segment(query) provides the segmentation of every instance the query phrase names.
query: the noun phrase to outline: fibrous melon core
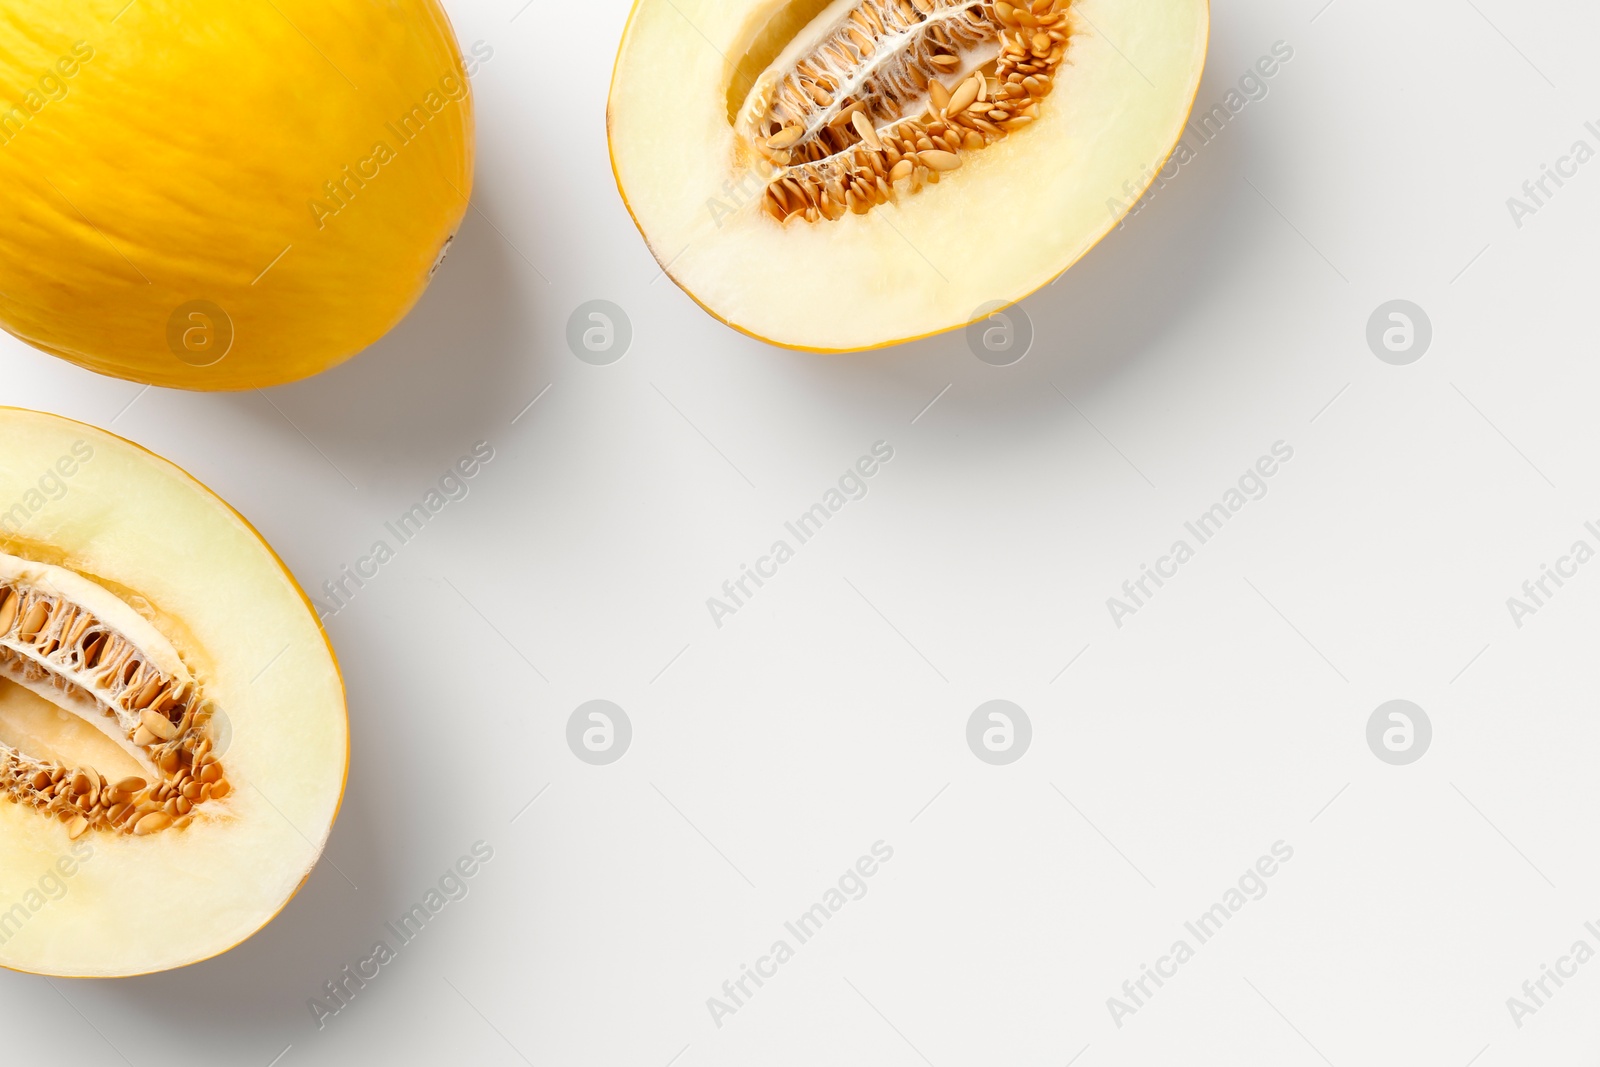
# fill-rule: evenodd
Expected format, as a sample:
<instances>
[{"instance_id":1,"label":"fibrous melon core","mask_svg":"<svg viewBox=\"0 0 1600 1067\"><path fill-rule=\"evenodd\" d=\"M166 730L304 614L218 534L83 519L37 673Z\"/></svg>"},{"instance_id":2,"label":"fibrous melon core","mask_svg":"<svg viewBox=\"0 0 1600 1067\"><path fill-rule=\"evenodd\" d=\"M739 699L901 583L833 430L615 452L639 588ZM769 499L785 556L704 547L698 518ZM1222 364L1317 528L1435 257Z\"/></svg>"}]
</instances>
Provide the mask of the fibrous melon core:
<instances>
[{"instance_id":1,"label":"fibrous melon core","mask_svg":"<svg viewBox=\"0 0 1600 1067\"><path fill-rule=\"evenodd\" d=\"M0 676L95 729L115 746L101 764L112 763L111 777L70 750L88 748L72 736L73 719L41 716L37 704L12 697L0 705L0 796L65 823L72 840L91 830L140 836L187 827L209 801L225 798L230 790L210 732L215 711L169 641L113 593L67 569L0 553ZM10 742L34 741L31 752Z\"/></svg>"},{"instance_id":2,"label":"fibrous melon core","mask_svg":"<svg viewBox=\"0 0 1600 1067\"><path fill-rule=\"evenodd\" d=\"M755 164L768 172L763 208L775 219L836 220L849 211L860 215L906 190L915 193L962 164L962 153L980 150L1033 122L1069 47L1068 0L1041 0L1015 7L1004 0L838 0L822 11L755 81L734 123Z\"/></svg>"}]
</instances>

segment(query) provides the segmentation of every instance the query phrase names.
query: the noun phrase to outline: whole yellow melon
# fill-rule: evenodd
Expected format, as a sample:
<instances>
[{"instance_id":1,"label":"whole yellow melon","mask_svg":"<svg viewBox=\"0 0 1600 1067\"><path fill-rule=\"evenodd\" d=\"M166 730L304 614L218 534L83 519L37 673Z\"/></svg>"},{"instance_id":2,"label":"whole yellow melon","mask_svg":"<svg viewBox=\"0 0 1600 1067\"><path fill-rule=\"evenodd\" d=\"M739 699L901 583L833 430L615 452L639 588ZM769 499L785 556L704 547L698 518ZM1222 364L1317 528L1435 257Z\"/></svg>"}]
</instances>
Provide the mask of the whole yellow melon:
<instances>
[{"instance_id":1,"label":"whole yellow melon","mask_svg":"<svg viewBox=\"0 0 1600 1067\"><path fill-rule=\"evenodd\" d=\"M473 177L473 113L468 78L493 50L481 45L465 57L437 0L7 0L0 19L0 326L30 344L94 371L149 384L195 389L241 389L295 381L336 364L382 337L416 302L467 208Z\"/></svg>"}]
</instances>

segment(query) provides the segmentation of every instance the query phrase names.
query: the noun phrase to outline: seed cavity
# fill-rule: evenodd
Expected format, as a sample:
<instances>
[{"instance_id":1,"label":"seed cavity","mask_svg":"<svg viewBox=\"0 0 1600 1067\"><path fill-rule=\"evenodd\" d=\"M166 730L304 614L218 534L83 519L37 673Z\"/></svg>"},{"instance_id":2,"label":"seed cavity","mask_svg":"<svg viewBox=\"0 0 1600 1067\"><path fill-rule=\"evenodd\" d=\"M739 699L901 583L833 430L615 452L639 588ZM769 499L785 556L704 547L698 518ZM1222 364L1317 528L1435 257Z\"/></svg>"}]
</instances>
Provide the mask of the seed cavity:
<instances>
[{"instance_id":1,"label":"seed cavity","mask_svg":"<svg viewBox=\"0 0 1600 1067\"><path fill-rule=\"evenodd\" d=\"M762 207L775 220L833 221L896 199L903 190L915 193L962 165L962 154L981 150L1032 123L1065 57L1070 38L1069 0L1036 0L1032 4L990 0L841 0L822 11L804 33L757 78L734 125L768 180Z\"/></svg>"},{"instance_id":2,"label":"seed cavity","mask_svg":"<svg viewBox=\"0 0 1600 1067\"><path fill-rule=\"evenodd\" d=\"M228 796L230 787L209 735L215 708L175 655L154 655L47 581L29 581L47 568L0 554L0 675L87 721L115 741L147 771L148 777L126 776L112 783L94 769L36 758L0 742L0 797L62 821L71 840L93 831L141 837L190 825L202 804Z\"/></svg>"}]
</instances>

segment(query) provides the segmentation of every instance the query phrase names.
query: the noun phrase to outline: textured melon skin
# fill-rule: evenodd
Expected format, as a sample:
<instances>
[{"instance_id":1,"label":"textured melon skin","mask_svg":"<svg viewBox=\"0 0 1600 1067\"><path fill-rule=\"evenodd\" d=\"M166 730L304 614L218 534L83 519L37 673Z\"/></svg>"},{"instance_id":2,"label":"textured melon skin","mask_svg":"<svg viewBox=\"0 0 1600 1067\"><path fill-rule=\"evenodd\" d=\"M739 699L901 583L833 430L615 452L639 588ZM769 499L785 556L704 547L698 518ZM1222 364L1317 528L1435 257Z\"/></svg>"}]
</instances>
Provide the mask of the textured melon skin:
<instances>
[{"instance_id":1,"label":"textured melon skin","mask_svg":"<svg viewBox=\"0 0 1600 1067\"><path fill-rule=\"evenodd\" d=\"M1083 25L1037 123L964 159L963 166L928 190L830 223L775 223L752 195L726 215L709 211L706 203L745 176L727 113L727 88L751 24L783 5L777 0L636 0L619 48L607 111L613 173L630 214L665 272L710 315L748 335L781 347L819 352L845 352L879 348L955 329L1039 290L1080 259L1120 221L1176 147L1199 87L1209 36L1209 0L1074 0Z\"/></svg>"},{"instance_id":2,"label":"textured melon skin","mask_svg":"<svg viewBox=\"0 0 1600 1067\"><path fill-rule=\"evenodd\" d=\"M78 977L119 977L165 970L208 959L238 944L265 926L302 886L323 850L342 800L348 769L349 735L344 688L332 649L306 597L284 565L243 517L179 468L122 438L53 415L0 407L0 550L69 568L132 601L174 645L228 718L232 740L224 756L235 790L192 826L140 839L92 832L72 843L63 824L18 805L0 802L0 967L39 974ZM34 911L28 897L53 870L66 891ZM63 456L75 456L71 476L61 475ZM74 873L62 876L64 858Z\"/></svg>"},{"instance_id":3,"label":"textured melon skin","mask_svg":"<svg viewBox=\"0 0 1600 1067\"><path fill-rule=\"evenodd\" d=\"M464 66L476 66L481 54L464 61L438 0L71 0L9 0L0 13L0 326L30 344L95 371L144 383L191 389L241 389L299 380L339 362L381 338L419 298L438 256L464 215L473 180L473 109ZM178 310L196 300L220 307L231 323L232 347L216 363L226 324L193 320ZM200 351L175 353L169 335L176 312L179 329ZM379 163L381 142L394 158ZM219 347L204 347L207 328Z\"/></svg>"}]
</instances>

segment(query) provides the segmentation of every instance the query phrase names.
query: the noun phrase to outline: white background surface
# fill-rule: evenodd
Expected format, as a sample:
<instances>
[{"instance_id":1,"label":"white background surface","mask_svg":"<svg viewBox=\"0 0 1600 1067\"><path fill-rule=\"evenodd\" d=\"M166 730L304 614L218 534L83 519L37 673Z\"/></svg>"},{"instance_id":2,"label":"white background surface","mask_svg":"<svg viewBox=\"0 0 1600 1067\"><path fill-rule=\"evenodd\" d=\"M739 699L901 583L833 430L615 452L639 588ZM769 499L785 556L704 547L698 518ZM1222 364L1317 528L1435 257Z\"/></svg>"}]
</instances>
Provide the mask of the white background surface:
<instances>
[{"instance_id":1,"label":"white background surface","mask_svg":"<svg viewBox=\"0 0 1600 1067\"><path fill-rule=\"evenodd\" d=\"M1591 564L1518 629L1505 602L1597 520L1593 244L1600 166L1592 162L1519 230L1505 202L1600 118L1592 51L1600 20L1586 5L1473 0L1218 2L1202 108L1282 39L1295 58L1145 209L1025 308L1037 334L1031 354L1006 369L977 361L960 334L836 359L770 349L711 320L659 273L617 197L606 158L604 98L627 4L450 3L460 37L496 50L475 80L481 137L475 209L420 308L373 351L316 380L262 394L195 396L116 383L3 340L4 400L104 425L177 461L244 511L313 591L368 549L477 440L493 444L495 460L328 625L347 675L355 755L347 800L324 863L276 922L230 955L175 973L109 984L0 974L7 1056L137 1064L410 1063L701 1065L1581 1064L1600 1056L1600 962L1591 963L1518 1028L1505 1002L1600 920L1595 635L1600 564ZM1295 457L1145 608L1117 629L1104 603L1280 439ZM716 628L704 603L880 439L895 457L745 608ZM495 851L470 888L320 1031L308 1004L480 839ZM1295 856L1146 1006L1117 1026L1106 1004L1280 839ZM894 858L736 1014L715 1025L706 1004L880 839ZM635 727L631 750L610 767L582 764L564 742L568 715L595 697L621 704ZM1409 367L1380 363L1363 337L1372 310L1394 297L1416 301L1433 320L1433 347ZM1416 701L1433 720L1433 747L1412 766L1387 766L1366 747L1367 717L1395 697ZM964 741L971 711L996 697L1017 702L1034 723L1031 750L1005 768L980 763ZM635 336L620 363L591 367L566 349L568 314L597 297L624 307ZM442 799L472 779L469 805Z\"/></svg>"}]
</instances>

